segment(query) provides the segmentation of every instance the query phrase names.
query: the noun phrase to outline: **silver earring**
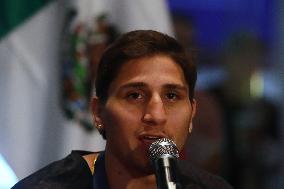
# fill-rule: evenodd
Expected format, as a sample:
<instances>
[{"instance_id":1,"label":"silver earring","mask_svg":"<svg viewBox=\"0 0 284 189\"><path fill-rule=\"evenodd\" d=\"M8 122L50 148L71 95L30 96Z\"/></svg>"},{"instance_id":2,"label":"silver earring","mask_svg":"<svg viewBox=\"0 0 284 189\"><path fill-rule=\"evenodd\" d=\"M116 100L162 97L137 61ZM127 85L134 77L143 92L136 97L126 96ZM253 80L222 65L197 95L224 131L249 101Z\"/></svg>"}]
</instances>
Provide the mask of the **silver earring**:
<instances>
[{"instance_id":1,"label":"silver earring","mask_svg":"<svg viewBox=\"0 0 284 189\"><path fill-rule=\"evenodd\" d=\"M97 124L97 126L96 126L99 131L101 131L103 129L103 125L101 124Z\"/></svg>"}]
</instances>

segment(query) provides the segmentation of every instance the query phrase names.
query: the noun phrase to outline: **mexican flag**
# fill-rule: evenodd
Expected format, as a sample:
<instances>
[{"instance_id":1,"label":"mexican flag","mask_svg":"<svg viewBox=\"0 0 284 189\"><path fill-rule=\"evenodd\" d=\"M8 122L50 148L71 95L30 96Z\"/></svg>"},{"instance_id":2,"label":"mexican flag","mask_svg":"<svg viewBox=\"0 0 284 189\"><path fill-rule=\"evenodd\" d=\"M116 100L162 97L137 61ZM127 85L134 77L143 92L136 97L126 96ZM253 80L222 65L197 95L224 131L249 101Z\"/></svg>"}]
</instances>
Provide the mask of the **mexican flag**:
<instances>
[{"instance_id":1,"label":"mexican flag","mask_svg":"<svg viewBox=\"0 0 284 189\"><path fill-rule=\"evenodd\" d=\"M50 0L31 0L27 3L26 1L12 0L4 0L1 2L0 13L0 38L4 37L5 35L11 31L16 27L21 24L27 19L40 9L47 4Z\"/></svg>"},{"instance_id":2,"label":"mexican flag","mask_svg":"<svg viewBox=\"0 0 284 189\"><path fill-rule=\"evenodd\" d=\"M62 77L64 70L62 66L64 60L68 59L69 55L65 50L69 48L72 37L67 39L64 37L75 34L77 42L73 47L79 50L78 63L86 61L79 47L90 41L101 42L101 36L94 22L101 21L101 18L107 18L107 23L116 28L120 33L136 29L152 29L172 34L170 18L165 0L122 0L118 1L114 0L31 0L27 1L13 0L2 0L0 4L0 110L0 153L7 161L20 180L46 164L64 157L74 149L78 149L94 151L103 150L105 142L95 130L89 131L80 126L81 122L72 118L68 118L62 109ZM85 28L95 34L86 40L80 29ZM80 69L74 75L84 76L84 68Z\"/></svg>"}]
</instances>

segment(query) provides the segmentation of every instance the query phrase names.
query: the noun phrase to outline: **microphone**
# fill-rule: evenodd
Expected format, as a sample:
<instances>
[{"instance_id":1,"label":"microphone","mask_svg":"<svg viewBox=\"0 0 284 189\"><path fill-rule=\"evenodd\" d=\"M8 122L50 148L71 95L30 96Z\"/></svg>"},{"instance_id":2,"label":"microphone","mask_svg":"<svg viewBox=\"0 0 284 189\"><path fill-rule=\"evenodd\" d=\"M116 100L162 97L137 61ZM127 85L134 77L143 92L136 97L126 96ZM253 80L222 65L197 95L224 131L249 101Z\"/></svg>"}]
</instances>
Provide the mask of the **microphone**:
<instances>
[{"instance_id":1,"label":"microphone","mask_svg":"<svg viewBox=\"0 0 284 189\"><path fill-rule=\"evenodd\" d=\"M179 159L179 154L178 149L176 145L172 140L165 138L160 138L152 143L149 148L150 159L154 168L157 182L157 185L158 189L181 189L181 185L179 182L178 174L177 161L178 157Z\"/></svg>"}]
</instances>

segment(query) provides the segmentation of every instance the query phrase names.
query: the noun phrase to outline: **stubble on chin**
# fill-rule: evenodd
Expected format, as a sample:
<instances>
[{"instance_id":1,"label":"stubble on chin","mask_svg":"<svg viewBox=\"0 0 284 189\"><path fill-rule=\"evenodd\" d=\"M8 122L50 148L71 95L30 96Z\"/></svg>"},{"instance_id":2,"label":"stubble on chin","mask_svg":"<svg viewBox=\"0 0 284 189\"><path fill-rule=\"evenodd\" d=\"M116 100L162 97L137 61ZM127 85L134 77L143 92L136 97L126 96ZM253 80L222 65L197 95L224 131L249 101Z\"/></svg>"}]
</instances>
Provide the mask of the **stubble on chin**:
<instances>
[{"instance_id":1,"label":"stubble on chin","mask_svg":"<svg viewBox=\"0 0 284 189\"><path fill-rule=\"evenodd\" d=\"M132 160L125 161L128 167L128 169L135 170L132 172L135 172L134 175L139 176L145 176L152 175L154 174L154 170L151 162L150 161L149 157L148 152L141 152L141 149L137 149L132 152Z\"/></svg>"}]
</instances>

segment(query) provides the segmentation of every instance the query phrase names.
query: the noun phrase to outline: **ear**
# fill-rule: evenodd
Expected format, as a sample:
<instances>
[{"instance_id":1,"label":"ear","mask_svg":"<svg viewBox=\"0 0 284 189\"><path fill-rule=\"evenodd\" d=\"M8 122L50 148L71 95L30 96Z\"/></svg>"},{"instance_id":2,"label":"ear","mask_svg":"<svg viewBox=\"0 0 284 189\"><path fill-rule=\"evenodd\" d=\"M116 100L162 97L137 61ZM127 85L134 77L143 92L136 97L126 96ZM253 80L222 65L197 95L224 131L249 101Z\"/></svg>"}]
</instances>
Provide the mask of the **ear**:
<instances>
[{"instance_id":1,"label":"ear","mask_svg":"<svg viewBox=\"0 0 284 189\"><path fill-rule=\"evenodd\" d=\"M102 124L102 120L101 116L102 110L102 105L99 100L98 97L93 97L92 100L92 107L91 105L92 109L92 112L94 124L97 128L97 126Z\"/></svg>"},{"instance_id":2,"label":"ear","mask_svg":"<svg viewBox=\"0 0 284 189\"><path fill-rule=\"evenodd\" d=\"M194 116L195 118L196 110L196 101L194 98L191 102L190 100L191 107L192 109L190 117L190 121L189 128L188 127L189 135L192 131L193 127L193 123L192 123Z\"/></svg>"},{"instance_id":3,"label":"ear","mask_svg":"<svg viewBox=\"0 0 284 189\"><path fill-rule=\"evenodd\" d=\"M191 116L191 123L194 117L195 117L196 111L197 103L195 99L194 99L190 102L191 104L192 109Z\"/></svg>"}]
</instances>

